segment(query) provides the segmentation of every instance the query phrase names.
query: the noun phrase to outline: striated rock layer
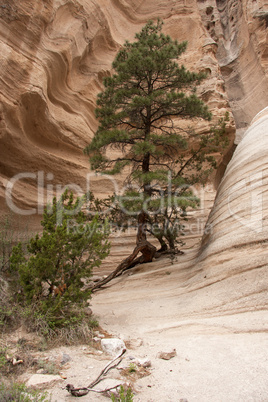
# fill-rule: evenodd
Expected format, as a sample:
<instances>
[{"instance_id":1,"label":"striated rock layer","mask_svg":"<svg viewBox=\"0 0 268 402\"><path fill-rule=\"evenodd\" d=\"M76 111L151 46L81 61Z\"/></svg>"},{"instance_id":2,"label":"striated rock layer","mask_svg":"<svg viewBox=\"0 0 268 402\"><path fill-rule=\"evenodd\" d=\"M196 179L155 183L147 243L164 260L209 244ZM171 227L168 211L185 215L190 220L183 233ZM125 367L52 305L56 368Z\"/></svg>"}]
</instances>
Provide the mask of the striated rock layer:
<instances>
[{"instance_id":1,"label":"striated rock layer","mask_svg":"<svg viewBox=\"0 0 268 402\"><path fill-rule=\"evenodd\" d=\"M261 298L261 294L267 291L268 268L267 263L268 253L267 249L268 235L268 198L267 194L268 176L268 160L267 156L268 138L267 128L268 124L268 106L255 117L238 146L226 171L217 193L216 199L207 223L207 228L211 228L203 238L202 245L198 259L200 267L204 269L207 275L213 282L221 280L232 280L236 277L247 278L247 282L243 284L245 288L254 288L255 297ZM263 302L255 305L256 310L263 307ZM267 307L266 300L264 304Z\"/></svg>"},{"instance_id":2,"label":"striated rock layer","mask_svg":"<svg viewBox=\"0 0 268 402\"><path fill-rule=\"evenodd\" d=\"M216 198L207 222L201 246L197 245L190 250L185 250L185 255L177 257L171 266L170 260L159 260L147 266L137 267L133 276L126 281L122 279L114 288L109 289L109 296L112 300L119 291L117 298L114 302L121 306L117 312L119 320L125 319L129 327L137 325L138 304L142 299L145 322L142 331L147 332L154 331L161 326L168 332L172 330L179 332L189 326L205 328L213 317L218 319L216 325L219 331L232 331L255 332L268 330L267 312L268 304L267 298L268 284L268 252L267 248L268 236L268 197L267 193L268 183L268 160L267 156L268 140L268 106L256 116L236 149L217 192ZM121 301L132 288L133 294L128 307ZM104 309L102 295L96 298L96 309ZM133 312L130 317L125 316L127 307ZM150 299L146 301L147 288L150 287ZM109 317L109 312L101 311ZM154 320L157 311L158 321ZM136 286L137 295L133 292ZM242 315L236 319L237 313ZM163 306L163 312L159 306Z\"/></svg>"},{"instance_id":3,"label":"striated rock layer","mask_svg":"<svg viewBox=\"0 0 268 402\"><path fill-rule=\"evenodd\" d=\"M237 142L238 142L250 123L254 116L268 104L268 55L267 46L268 4L267 0L197 0L204 25L217 46L217 57L225 83L231 108L235 118L237 129Z\"/></svg>"},{"instance_id":4,"label":"striated rock layer","mask_svg":"<svg viewBox=\"0 0 268 402\"><path fill-rule=\"evenodd\" d=\"M42 208L51 194L63 186L73 183L84 191L90 188L100 195L114 188L112 182L104 178L87 178L89 167L87 158L83 155L82 150L92 137L97 127L94 111L97 93L101 91L103 77L111 72L111 64L117 52L126 39L133 40L135 35L150 18L164 18L164 31L180 41L188 40L188 50L182 60L189 69L197 71L205 70L210 74L199 93L208 104L216 119L223 116L226 110L230 111L227 94L224 88L224 81L215 53L217 49L209 33L202 23L200 11L195 0L135 0L46 0L42 1L32 0L2 0L0 7L0 63L1 67L0 88L0 139L1 143L0 156L0 203L4 208L8 197L8 208L21 208L17 212L31 216L36 212L42 213ZM19 176L10 183L10 179L21 173L26 173L23 177ZM230 139L234 135L233 126L230 126ZM7 198L5 192L7 185L9 190Z\"/></svg>"},{"instance_id":5,"label":"striated rock layer","mask_svg":"<svg viewBox=\"0 0 268 402\"><path fill-rule=\"evenodd\" d=\"M268 314L267 292L268 288L268 228L267 224L268 208L267 186L268 182L268 160L267 156L268 138L268 108L264 108L255 118L236 149L218 190L215 203L208 220L201 247L187 251L172 262L166 258L136 267L130 276L117 279L112 286L93 296L93 310L101 317L100 324L127 340L134 337L143 339L144 345L141 352L151 359L156 350L176 348L178 359L172 360L173 377L168 373L165 378L155 358L151 380L154 386L148 390L148 381L141 390L142 400L148 399L155 400L156 392L158 400L174 400L175 393L193 401L242 401L266 400L267 384L264 380L267 376Z\"/></svg>"}]
</instances>

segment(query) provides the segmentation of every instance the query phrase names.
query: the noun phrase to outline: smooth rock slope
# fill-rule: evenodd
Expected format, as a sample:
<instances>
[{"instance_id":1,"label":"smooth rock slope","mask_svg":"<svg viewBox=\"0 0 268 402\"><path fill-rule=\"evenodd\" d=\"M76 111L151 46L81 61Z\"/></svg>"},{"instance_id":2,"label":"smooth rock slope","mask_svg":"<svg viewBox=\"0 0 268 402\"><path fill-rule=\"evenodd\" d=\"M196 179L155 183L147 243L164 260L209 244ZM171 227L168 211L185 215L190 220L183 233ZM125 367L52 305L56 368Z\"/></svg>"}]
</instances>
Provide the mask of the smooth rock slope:
<instances>
[{"instance_id":1,"label":"smooth rock slope","mask_svg":"<svg viewBox=\"0 0 268 402\"><path fill-rule=\"evenodd\" d=\"M255 401L266 400L268 389L266 378L268 374L268 331L267 294L268 290L267 209L267 142L268 108L256 116L236 150L220 185L207 225L211 230L203 237L202 244L180 256L172 263L167 259L138 267L130 274L118 279L106 289L93 296L93 310L99 315L101 324L106 328L125 339L136 337L144 339L144 347L141 352L150 359L165 347L176 348L178 356L165 369L155 359L151 362L157 366L153 376L154 389L147 390L145 381L141 400L154 400L156 394L159 400L171 401L175 394L193 401L242 401Z\"/></svg>"}]
</instances>

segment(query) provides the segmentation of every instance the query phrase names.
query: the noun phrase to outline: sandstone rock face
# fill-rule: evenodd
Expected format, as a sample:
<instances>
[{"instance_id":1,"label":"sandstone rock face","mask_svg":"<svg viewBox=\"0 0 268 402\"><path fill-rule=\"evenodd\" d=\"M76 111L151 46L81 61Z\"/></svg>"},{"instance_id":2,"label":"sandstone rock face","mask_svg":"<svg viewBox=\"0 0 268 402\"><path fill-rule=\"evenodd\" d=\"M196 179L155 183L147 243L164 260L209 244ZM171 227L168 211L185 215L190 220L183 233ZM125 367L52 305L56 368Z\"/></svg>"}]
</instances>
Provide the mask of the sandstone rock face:
<instances>
[{"instance_id":1,"label":"sandstone rock face","mask_svg":"<svg viewBox=\"0 0 268 402\"><path fill-rule=\"evenodd\" d=\"M160 17L164 19L164 31L180 41L188 40L188 50L182 60L189 69L197 71L204 70L209 73L208 78L201 89L200 94L208 104L216 119L224 115L226 110L230 111L227 94L224 88L224 81L216 55L217 47L214 40L202 23L200 11L195 0L159 0L156 7L155 0L140 1L128 0L94 0L47 0L43 1L29 0L2 0L0 8L0 45L1 83L0 92L1 102L0 113L1 139L0 160L0 202L3 207L7 204L5 190L10 179L19 174L26 173L23 177L19 176L9 185L9 194L12 199L8 206L21 208L27 214L42 213L42 206L57 188L73 183L84 191L89 188L89 163L82 150L92 137L97 127L97 122L94 115L96 96L102 89L102 78L111 72L111 64L118 50L125 40L133 40L135 35L150 18ZM113 189L113 184L107 179L90 177L90 189L101 195ZM234 135L233 127L230 127L230 138ZM261 24L258 17L255 22ZM33 210L39 204L38 211Z\"/></svg>"},{"instance_id":2,"label":"sandstone rock face","mask_svg":"<svg viewBox=\"0 0 268 402\"><path fill-rule=\"evenodd\" d=\"M207 223L207 229L212 228L203 237L202 246L196 264L201 271L195 279L198 283L200 279L203 283L199 286L210 286L217 283L222 289L220 298L225 299L225 310L234 312L243 311L267 311L267 300L264 296L267 292L267 283L268 279L267 264L268 253L267 249L268 229L267 219L268 211L267 187L268 181L267 157L268 137L267 131L268 119L268 108L266 108L253 119L252 123L239 144L228 166L217 193L215 201Z\"/></svg>"},{"instance_id":3,"label":"sandstone rock face","mask_svg":"<svg viewBox=\"0 0 268 402\"><path fill-rule=\"evenodd\" d=\"M225 83L231 107L235 118L237 129L237 142L238 142L250 123L254 116L268 104L268 94L267 90L268 82L268 69L267 32L268 4L267 0L198 0L197 3L199 7L203 22L211 38L216 42L218 47L216 54Z\"/></svg>"},{"instance_id":4,"label":"sandstone rock face","mask_svg":"<svg viewBox=\"0 0 268 402\"><path fill-rule=\"evenodd\" d=\"M234 400L265 400L268 391L261 378L267 378L267 333L268 329L267 310L268 272L267 268L268 252L267 246L268 232L267 222L268 210L267 187L268 107L255 117L235 151L218 190L215 203L207 223L207 235L203 237L202 247L191 248L171 264L171 260L165 259L142 265L139 270L124 280L117 279L111 287L95 295L92 301L94 310L101 318L101 325L115 332L143 338L144 347L138 350L146 352L151 359L150 353L154 346L176 348L178 357L172 360L172 369L176 374L172 385L172 377L168 377L168 388L157 366L158 358L153 361L154 373L158 373L157 399L168 399L173 400L177 385L186 392L182 396L186 396L188 400L206 401L211 400L221 401ZM146 390L143 389L142 399L146 399ZM193 380L201 374L203 380ZM181 375L177 377L176 364Z\"/></svg>"},{"instance_id":5,"label":"sandstone rock face","mask_svg":"<svg viewBox=\"0 0 268 402\"><path fill-rule=\"evenodd\" d=\"M227 168L218 190L214 205L210 214L207 224L213 230L208 235L203 237L203 248L206 255L225 250L243 246L249 244L254 244L258 241L266 242L268 232L267 213L268 208L267 187L268 175L267 164L267 159L268 135L267 131L268 121L268 106L256 116L236 149L232 158Z\"/></svg>"},{"instance_id":6,"label":"sandstone rock face","mask_svg":"<svg viewBox=\"0 0 268 402\"><path fill-rule=\"evenodd\" d=\"M220 185L205 229L202 244L193 246L171 264L170 259L157 260L153 263L141 265L128 279L115 281L112 287L99 295L95 295L93 301L93 309L111 329L118 331L122 327L134 335L141 336L146 333L167 336L177 339L183 334L218 333L264 332L268 330L267 311L268 272L267 267L268 251L267 247L268 231L267 217L268 213L268 199L267 195L268 175L267 153L268 141L267 127L268 123L268 108L264 108L255 118L236 149Z\"/></svg>"}]
</instances>

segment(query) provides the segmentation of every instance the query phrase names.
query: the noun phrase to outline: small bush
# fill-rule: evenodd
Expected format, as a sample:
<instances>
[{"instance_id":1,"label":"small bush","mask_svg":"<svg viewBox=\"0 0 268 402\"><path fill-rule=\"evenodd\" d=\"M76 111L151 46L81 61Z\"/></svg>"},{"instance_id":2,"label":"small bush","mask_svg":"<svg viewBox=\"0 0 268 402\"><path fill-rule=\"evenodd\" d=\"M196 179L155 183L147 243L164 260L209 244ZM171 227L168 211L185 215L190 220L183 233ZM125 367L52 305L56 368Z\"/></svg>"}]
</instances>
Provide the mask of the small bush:
<instances>
[{"instance_id":1,"label":"small bush","mask_svg":"<svg viewBox=\"0 0 268 402\"><path fill-rule=\"evenodd\" d=\"M14 214L10 213L0 218L0 333L13 328L17 323L16 309L9 291L9 287L10 271L12 250L14 246L21 242L22 247L25 251L26 247L25 245L29 240L30 236L26 225L20 221L19 217Z\"/></svg>"},{"instance_id":2,"label":"small bush","mask_svg":"<svg viewBox=\"0 0 268 402\"><path fill-rule=\"evenodd\" d=\"M51 361L44 360L42 359L38 359L37 366L38 369L42 369L44 372L44 373L48 374L55 375L59 373L59 369L56 364L55 362Z\"/></svg>"},{"instance_id":3,"label":"small bush","mask_svg":"<svg viewBox=\"0 0 268 402\"><path fill-rule=\"evenodd\" d=\"M10 267L10 259L12 252L13 248L20 240L23 245L29 240L30 236L26 226L25 229L25 223L20 222L17 215L10 213L6 215L1 217L0 218L0 273L7 271ZM23 226L23 232L21 229Z\"/></svg>"},{"instance_id":4,"label":"small bush","mask_svg":"<svg viewBox=\"0 0 268 402\"><path fill-rule=\"evenodd\" d=\"M23 250L21 243L14 247L11 258L11 268L10 272L13 277L12 288L20 313L29 330L33 330L49 338L64 332L66 328L74 335L77 329L85 329L84 324L91 325L91 318L86 317L85 310L91 294L86 285L90 279L92 268L100 265L102 261L109 253L108 231L106 224L100 231L98 217L97 215L89 222L86 214L81 209L84 200L79 198L75 200L71 192L66 191L58 201L54 197L53 204L45 207L42 224L43 228L42 235L37 235L30 240L27 246L28 256Z\"/></svg>"},{"instance_id":5,"label":"small bush","mask_svg":"<svg viewBox=\"0 0 268 402\"><path fill-rule=\"evenodd\" d=\"M126 389L122 386L120 387L119 396L114 395L116 394L111 394L111 400L114 402L133 402L133 398L134 396L130 387L125 390Z\"/></svg>"},{"instance_id":6,"label":"small bush","mask_svg":"<svg viewBox=\"0 0 268 402\"><path fill-rule=\"evenodd\" d=\"M4 281L0 276L0 333L5 331L7 327L11 327L10 326L14 321L14 307L12 304L8 290L8 285L6 281Z\"/></svg>"},{"instance_id":7,"label":"small bush","mask_svg":"<svg viewBox=\"0 0 268 402\"><path fill-rule=\"evenodd\" d=\"M9 401L16 402L48 402L52 399L48 397L47 393L42 393L28 389L24 384L19 384L15 383L8 385L7 385L2 382L0 384L0 402L5 402Z\"/></svg>"},{"instance_id":8,"label":"small bush","mask_svg":"<svg viewBox=\"0 0 268 402\"><path fill-rule=\"evenodd\" d=\"M133 373L137 371L137 367L134 363L130 363L128 371L130 372L128 373Z\"/></svg>"},{"instance_id":9,"label":"small bush","mask_svg":"<svg viewBox=\"0 0 268 402\"><path fill-rule=\"evenodd\" d=\"M6 357L7 349L3 347L0 347L0 374L6 366L7 364L7 359Z\"/></svg>"}]
</instances>

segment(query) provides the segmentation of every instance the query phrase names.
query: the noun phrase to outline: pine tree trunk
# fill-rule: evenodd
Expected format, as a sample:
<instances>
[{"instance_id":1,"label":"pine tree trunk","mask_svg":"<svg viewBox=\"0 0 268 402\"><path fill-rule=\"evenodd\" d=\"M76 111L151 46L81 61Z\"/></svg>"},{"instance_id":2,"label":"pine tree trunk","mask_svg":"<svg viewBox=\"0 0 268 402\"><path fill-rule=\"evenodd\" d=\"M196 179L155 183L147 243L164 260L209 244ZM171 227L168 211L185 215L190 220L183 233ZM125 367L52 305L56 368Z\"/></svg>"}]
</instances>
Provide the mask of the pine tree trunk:
<instances>
[{"instance_id":1,"label":"pine tree trunk","mask_svg":"<svg viewBox=\"0 0 268 402\"><path fill-rule=\"evenodd\" d=\"M138 245L142 242L147 240L146 232L147 220L147 214L143 211L142 210L139 214L138 219L138 224L136 240L136 244Z\"/></svg>"},{"instance_id":2,"label":"pine tree trunk","mask_svg":"<svg viewBox=\"0 0 268 402\"><path fill-rule=\"evenodd\" d=\"M91 291L93 291L101 287L112 280L114 278L122 274L122 272L126 270L132 266L135 259L141 251L142 255L139 259L139 263L151 262L156 252L156 247L151 244L145 240L146 241L141 241L135 248L131 255L122 261L114 271L107 277L102 280L98 281L91 289Z\"/></svg>"},{"instance_id":3,"label":"pine tree trunk","mask_svg":"<svg viewBox=\"0 0 268 402\"><path fill-rule=\"evenodd\" d=\"M136 246L131 255L122 261L114 271L107 277L101 280L94 285L91 289L92 292L109 282L116 277L122 274L126 270L140 263L147 263L152 261L156 253L157 249L151 243L147 241L146 234L146 227L148 219L146 211L141 211L138 217L138 227L136 241ZM136 258L139 253L143 254L138 258Z\"/></svg>"}]
</instances>

